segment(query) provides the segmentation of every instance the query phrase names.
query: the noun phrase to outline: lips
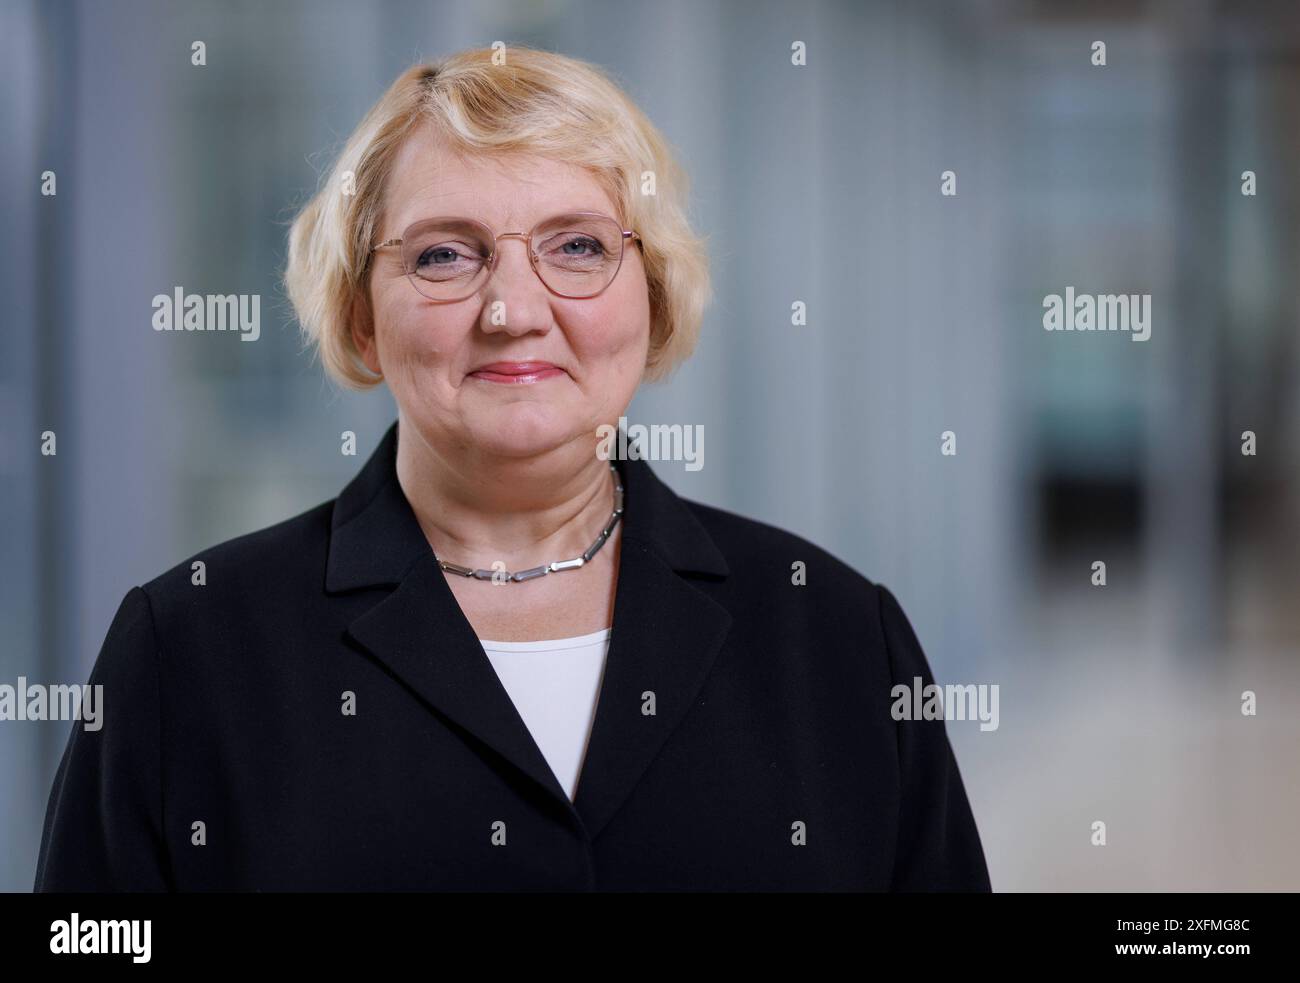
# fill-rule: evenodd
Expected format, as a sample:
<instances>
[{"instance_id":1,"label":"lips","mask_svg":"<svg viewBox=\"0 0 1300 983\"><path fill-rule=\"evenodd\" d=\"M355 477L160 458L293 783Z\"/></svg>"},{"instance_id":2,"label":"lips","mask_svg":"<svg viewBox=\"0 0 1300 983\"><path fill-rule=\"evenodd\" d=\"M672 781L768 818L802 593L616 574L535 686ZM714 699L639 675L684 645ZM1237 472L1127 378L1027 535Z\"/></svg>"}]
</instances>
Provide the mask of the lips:
<instances>
[{"instance_id":1,"label":"lips","mask_svg":"<svg viewBox=\"0 0 1300 983\"><path fill-rule=\"evenodd\" d=\"M491 382L510 384L528 384L563 375L564 371L552 363L541 361L525 361L521 362L496 362L481 366L469 373L469 377Z\"/></svg>"}]
</instances>

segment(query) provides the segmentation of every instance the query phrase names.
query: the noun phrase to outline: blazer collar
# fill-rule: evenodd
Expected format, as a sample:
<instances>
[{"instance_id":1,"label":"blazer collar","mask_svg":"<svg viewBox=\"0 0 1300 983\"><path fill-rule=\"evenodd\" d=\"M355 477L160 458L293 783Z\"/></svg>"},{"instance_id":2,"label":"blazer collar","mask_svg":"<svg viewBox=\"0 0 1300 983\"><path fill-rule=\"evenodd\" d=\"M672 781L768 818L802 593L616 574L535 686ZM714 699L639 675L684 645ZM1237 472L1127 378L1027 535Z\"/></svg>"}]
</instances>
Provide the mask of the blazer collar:
<instances>
[{"instance_id":1,"label":"blazer collar","mask_svg":"<svg viewBox=\"0 0 1300 983\"><path fill-rule=\"evenodd\" d=\"M396 477L397 422L393 423L364 467L335 500L324 584L329 594L383 586L396 587L348 625L349 637L377 658L435 714L448 718L533 781L593 839L623 803L697 696L732 621L732 616L693 581L730 575L724 556L690 509L642 460L616 460L624 485L622 540L611 641L595 719L574 803L567 798L511 701L451 591ZM526 583L503 589L527 589Z\"/></svg>"},{"instance_id":2,"label":"blazer collar","mask_svg":"<svg viewBox=\"0 0 1300 983\"><path fill-rule=\"evenodd\" d=\"M336 592L401 582L412 564L432 550L396 478L397 421L393 423L361 471L351 480L334 504L327 567L326 590ZM615 462L624 483L625 512L621 522L623 539L635 538L675 571L726 577L729 573L724 557L684 501L655 474L646 461L629 459Z\"/></svg>"}]
</instances>

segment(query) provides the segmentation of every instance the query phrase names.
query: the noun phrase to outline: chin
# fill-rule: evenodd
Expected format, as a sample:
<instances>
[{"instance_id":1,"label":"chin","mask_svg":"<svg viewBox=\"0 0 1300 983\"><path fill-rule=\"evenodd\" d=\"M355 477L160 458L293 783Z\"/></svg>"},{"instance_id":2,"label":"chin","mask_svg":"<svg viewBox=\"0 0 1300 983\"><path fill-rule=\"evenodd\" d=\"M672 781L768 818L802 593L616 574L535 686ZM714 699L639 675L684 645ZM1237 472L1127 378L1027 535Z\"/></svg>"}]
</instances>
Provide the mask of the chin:
<instances>
[{"instance_id":1,"label":"chin","mask_svg":"<svg viewBox=\"0 0 1300 983\"><path fill-rule=\"evenodd\" d=\"M541 402L521 401L497 408L483 415L476 430L476 440L482 450L498 455L509 457L524 457L552 450L570 440L582 427L582 421L568 409Z\"/></svg>"}]
</instances>

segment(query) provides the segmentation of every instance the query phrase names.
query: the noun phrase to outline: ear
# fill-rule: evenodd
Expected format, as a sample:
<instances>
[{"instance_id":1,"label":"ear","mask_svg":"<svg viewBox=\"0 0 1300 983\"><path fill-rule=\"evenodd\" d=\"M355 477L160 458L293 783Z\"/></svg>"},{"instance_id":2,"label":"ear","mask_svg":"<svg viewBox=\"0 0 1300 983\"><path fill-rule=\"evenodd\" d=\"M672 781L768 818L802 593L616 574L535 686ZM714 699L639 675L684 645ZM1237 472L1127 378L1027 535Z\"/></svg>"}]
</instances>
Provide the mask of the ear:
<instances>
[{"instance_id":1,"label":"ear","mask_svg":"<svg viewBox=\"0 0 1300 983\"><path fill-rule=\"evenodd\" d=\"M350 308L349 319L351 337L363 363L374 374L382 377L374 328L373 314L369 299L368 287L355 294Z\"/></svg>"}]
</instances>

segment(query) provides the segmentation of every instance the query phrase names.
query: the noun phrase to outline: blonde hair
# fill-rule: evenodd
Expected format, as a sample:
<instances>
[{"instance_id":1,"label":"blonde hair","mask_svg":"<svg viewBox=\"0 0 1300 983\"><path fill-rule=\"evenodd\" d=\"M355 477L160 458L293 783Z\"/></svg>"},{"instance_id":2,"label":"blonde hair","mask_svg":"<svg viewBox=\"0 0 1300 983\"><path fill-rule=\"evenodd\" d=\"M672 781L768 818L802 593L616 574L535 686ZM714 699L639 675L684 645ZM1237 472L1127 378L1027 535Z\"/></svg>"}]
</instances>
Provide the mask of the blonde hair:
<instances>
[{"instance_id":1,"label":"blonde hair","mask_svg":"<svg viewBox=\"0 0 1300 983\"><path fill-rule=\"evenodd\" d=\"M562 55L525 47L510 47L494 59L494 48L468 50L406 70L374 105L348 139L325 181L292 222L284 284L307 341L316 346L328 374L345 387L362 390L383 381L362 364L351 331L355 317L369 318L368 279L370 252L383 211L385 187L398 150L413 128L430 122L454 151L468 155L535 154L586 168L620 210L619 219L640 234L651 316L650 337L643 382L664 379L692 353L712 294L705 240L693 232L684 213L689 180L662 135L618 86L595 65ZM654 181L654 194L641 193L646 179ZM350 172L352 193L342 193Z\"/></svg>"}]
</instances>

